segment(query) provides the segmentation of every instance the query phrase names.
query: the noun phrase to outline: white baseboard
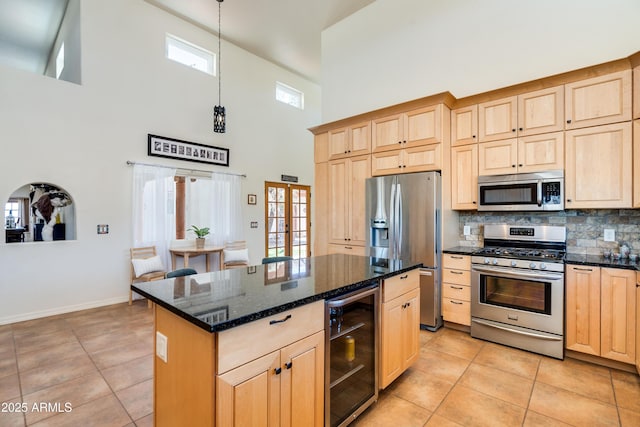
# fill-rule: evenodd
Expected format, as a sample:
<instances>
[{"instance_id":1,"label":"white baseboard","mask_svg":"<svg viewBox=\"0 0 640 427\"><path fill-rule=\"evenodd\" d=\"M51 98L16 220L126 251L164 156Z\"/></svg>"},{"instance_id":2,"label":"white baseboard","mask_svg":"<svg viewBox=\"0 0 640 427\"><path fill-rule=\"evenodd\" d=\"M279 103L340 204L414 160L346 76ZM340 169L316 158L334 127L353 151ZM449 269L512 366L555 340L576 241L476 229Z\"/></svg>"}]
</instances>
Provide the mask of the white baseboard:
<instances>
[{"instance_id":1,"label":"white baseboard","mask_svg":"<svg viewBox=\"0 0 640 427\"><path fill-rule=\"evenodd\" d=\"M60 307L39 311L4 317L0 317L0 325L2 325L19 322L45 317L68 313L83 310L115 304L124 302L128 302L128 296L125 296L90 302L67 306Z\"/></svg>"}]
</instances>

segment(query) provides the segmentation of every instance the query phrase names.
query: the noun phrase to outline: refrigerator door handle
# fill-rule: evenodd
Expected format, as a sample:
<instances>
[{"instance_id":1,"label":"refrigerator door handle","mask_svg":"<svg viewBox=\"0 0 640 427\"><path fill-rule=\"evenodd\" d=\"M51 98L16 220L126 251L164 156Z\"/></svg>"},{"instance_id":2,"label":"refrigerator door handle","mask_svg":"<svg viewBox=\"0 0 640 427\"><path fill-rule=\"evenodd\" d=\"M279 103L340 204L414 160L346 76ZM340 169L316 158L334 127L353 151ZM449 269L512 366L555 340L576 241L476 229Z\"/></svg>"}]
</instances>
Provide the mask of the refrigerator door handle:
<instances>
[{"instance_id":1,"label":"refrigerator door handle","mask_svg":"<svg viewBox=\"0 0 640 427\"><path fill-rule=\"evenodd\" d=\"M390 202L390 210L389 208L390 217L389 232L390 230L389 243L389 258L395 258L395 226L396 222L395 211L395 197L396 185L392 183L391 187Z\"/></svg>"},{"instance_id":2,"label":"refrigerator door handle","mask_svg":"<svg viewBox=\"0 0 640 427\"><path fill-rule=\"evenodd\" d=\"M397 250L396 257L399 258L403 255L401 254L402 248L403 225L402 198L402 194L401 185L397 184L396 200L397 212L397 235L396 239L397 243Z\"/></svg>"}]
</instances>

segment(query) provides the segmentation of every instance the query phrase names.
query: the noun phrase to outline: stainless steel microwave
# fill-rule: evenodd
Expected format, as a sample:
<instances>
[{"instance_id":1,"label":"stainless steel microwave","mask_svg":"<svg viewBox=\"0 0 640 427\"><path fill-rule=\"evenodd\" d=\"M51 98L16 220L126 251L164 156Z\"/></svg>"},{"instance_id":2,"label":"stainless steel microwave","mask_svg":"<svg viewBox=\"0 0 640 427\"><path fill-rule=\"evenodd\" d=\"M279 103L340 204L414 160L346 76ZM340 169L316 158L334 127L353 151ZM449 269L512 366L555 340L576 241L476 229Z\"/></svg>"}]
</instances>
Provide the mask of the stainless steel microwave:
<instances>
[{"instance_id":1,"label":"stainless steel microwave","mask_svg":"<svg viewBox=\"0 0 640 427\"><path fill-rule=\"evenodd\" d=\"M564 172L559 170L535 173L483 176L478 176L478 211L559 211L564 210Z\"/></svg>"}]
</instances>

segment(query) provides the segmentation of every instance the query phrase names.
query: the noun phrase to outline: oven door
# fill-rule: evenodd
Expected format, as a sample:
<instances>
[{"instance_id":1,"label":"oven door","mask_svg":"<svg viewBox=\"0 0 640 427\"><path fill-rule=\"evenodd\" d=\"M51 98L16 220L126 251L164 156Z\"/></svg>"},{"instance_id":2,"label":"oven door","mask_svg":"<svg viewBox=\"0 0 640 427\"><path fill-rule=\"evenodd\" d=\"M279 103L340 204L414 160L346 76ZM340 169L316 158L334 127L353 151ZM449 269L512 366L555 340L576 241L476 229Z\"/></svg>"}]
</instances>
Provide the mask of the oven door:
<instances>
[{"instance_id":1,"label":"oven door","mask_svg":"<svg viewBox=\"0 0 640 427\"><path fill-rule=\"evenodd\" d=\"M563 331L564 303L564 273L557 273L480 265L472 265L471 280L471 318L479 318L516 326L562 335Z\"/></svg>"}]
</instances>

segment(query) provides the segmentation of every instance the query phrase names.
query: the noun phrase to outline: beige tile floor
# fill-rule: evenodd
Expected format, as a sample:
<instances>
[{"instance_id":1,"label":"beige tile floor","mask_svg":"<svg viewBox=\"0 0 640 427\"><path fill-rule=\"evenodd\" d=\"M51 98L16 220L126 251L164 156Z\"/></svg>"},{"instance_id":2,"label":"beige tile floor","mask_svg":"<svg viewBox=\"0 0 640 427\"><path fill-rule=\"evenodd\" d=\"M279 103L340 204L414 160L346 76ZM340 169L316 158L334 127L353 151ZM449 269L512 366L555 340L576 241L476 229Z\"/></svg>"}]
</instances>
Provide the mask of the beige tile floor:
<instances>
[{"instance_id":1,"label":"beige tile floor","mask_svg":"<svg viewBox=\"0 0 640 427\"><path fill-rule=\"evenodd\" d=\"M568 426L640 426L640 376L569 359L561 361L474 339L467 334L449 329L442 329L435 333L422 331L420 357L414 365L380 395L380 399L353 424L357 426ZM131 305L121 304L9 325L0 326L0 409L8 410L25 402L28 412L0 412L0 426L149 426L153 424L152 403L153 317L144 300ZM71 406L71 412L33 410L33 404L60 403L59 411L64 411L67 401Z\"/></svg>"}]
</instances>

